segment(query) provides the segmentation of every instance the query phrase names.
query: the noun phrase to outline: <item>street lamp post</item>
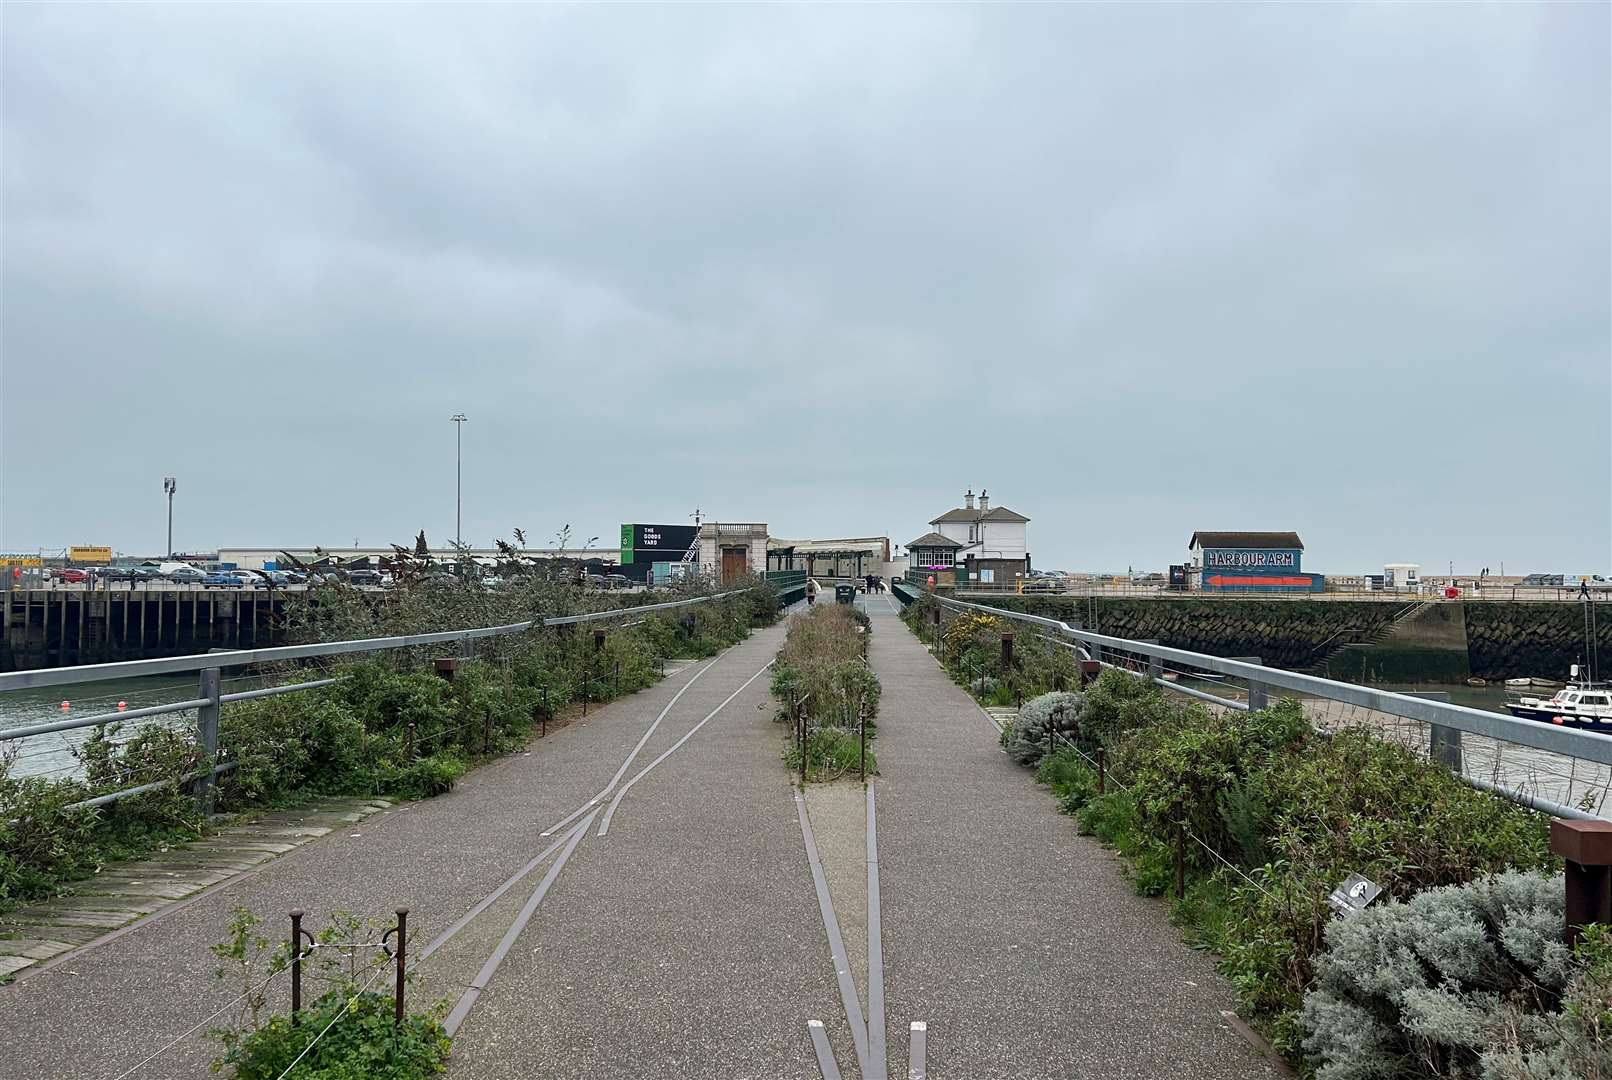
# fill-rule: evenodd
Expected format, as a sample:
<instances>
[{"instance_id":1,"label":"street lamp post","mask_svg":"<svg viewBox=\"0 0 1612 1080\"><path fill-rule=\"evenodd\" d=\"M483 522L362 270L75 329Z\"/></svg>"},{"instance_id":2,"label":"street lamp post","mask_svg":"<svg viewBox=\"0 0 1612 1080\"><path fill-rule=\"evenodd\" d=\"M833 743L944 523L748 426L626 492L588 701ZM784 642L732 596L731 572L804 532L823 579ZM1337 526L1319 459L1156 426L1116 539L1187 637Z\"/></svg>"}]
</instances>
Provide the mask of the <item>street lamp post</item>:
<instances>
[{"instance_id":1,"label":"street lamp post","mask_svg":"<svg viewBox=\"0 0 1612 1080\"><path fill-rule=\"evenodd\" d=\"M462 413L458 413L449 418L456 426L456 547L462 548L462 426L467 421L467 417Z\"/></svg>"},{"instance_id":2,"label":"street lamp post","mask_svg":"<svg viewBox=\"0 0 1612 1080\"><path fill-rule=\"evenodd\" d=\"M172 477L164 477L163 488L167 497L168 507L167 554L171 558L174 550L173 541L173 499L176 489L176 479Z\"/></svg>"}]
</instances>

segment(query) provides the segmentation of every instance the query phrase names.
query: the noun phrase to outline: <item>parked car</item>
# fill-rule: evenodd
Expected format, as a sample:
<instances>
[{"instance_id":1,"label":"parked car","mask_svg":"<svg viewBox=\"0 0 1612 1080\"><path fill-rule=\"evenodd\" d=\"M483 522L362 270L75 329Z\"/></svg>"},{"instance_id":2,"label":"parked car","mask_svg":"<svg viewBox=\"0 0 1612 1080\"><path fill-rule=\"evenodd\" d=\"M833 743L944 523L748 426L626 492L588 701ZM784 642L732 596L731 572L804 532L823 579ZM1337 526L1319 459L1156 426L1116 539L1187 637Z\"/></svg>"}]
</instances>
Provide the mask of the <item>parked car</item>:
<instances>
[{"instance_id":1,"label":"parked car","mask_svg":"<svg viewBox=\"0 0 1612 1080\"><path fill-rule=\"evenodd\" d=\"M172 570L165 575L171 581L182 583L199 583L207 576L206 572L194 567L180 567Z\"/></svg>"},{"instance_id":2,"label":"parked car","mask_svg":"<svg viewBox=\"0 0 1612 1080\"><path fill-rule=\"evenodd\" d=\"M379 571L371 569L354 569L347 572L348 581L355 585L381 585L383 581L382 575Z\"/></svg>"},{"instance_id":3,"label":"parked car","mask_svg":"<svg viewBox=\"0 0 1612 1080\"><path fill-rule=\"evenodd\" d=\"M629 588L632 584L631 580L625 575L617 573L606 575L606 578L609 588L616 589L622 589Z\"/></svg>"},{"instance_id":4,"label":"parked car","mask_svg":"<svg viewBox=\"0 0 1612 1080\"><path fill-rule=\"evenodd\" d=\"M1063 591L1063 582L1059 579L1043 576L1041 577L1032 577L1024 581L1022 590L1026 593L1058 593Z\"/></svg>"},{"instance_id":5,"label":"parked car","mask_svg":"<svg viewBox=\"0 0 1612 1080\"><path fill-rule=\"evenodd\" d=\"M242 571L226 570L206 574L200 583L203 588L234 588L251 587L253 579Z\"/></svg>"},{"instance_id":6,"label":"parked car","mask_svg":"<svg viewBox=\"0 0 1612 1080\"><path fill-rule=\"evenodd\" d=\"M54 568L49 575L56 580L71 584L77 584L85 582L90 576L88 572L80 568L67 567L63 568Z\"/></svg>"},{"instance_id":7,"label":"parked car","mask_svg":"<svg viewBox=\"0 0 1612 1080\"><path fill-rule=\"evenodd\" d=\"M604 590L609 588L609 580L605 575L597 574L587 574L584 579L584 583L587 587L597 589Z\"/></svg>"}]
</instances>

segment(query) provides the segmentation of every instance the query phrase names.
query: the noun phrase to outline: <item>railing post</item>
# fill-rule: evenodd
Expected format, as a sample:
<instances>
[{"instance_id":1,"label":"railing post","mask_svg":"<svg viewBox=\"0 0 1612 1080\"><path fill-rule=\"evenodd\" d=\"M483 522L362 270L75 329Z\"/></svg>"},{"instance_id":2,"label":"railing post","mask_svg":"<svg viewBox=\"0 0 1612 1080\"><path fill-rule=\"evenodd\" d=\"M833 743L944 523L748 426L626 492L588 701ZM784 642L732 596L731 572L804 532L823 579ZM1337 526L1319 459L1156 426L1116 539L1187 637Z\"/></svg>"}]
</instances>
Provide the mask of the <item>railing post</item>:
<instances>
[{"instance_id":1,"label":"railing post","mask_svg":"<svg viewBox=\"0 0 1612 1080\"><path fill-rule=\"evenodd\" d=\"M1247 692L1248 696L1247 705L1250 712L1262 710L1268 707L1268 692L1265 684L1250 679ZM1253 665L1263 666L1262 658L1257 656L1246 656L1229 658L1235 661Z\"/></svg>"},{"instance_id":2,"label":"railing post","mask_svg":"<svg viewBox=\"0 0 1612 1080\"><path fill-rule=\"evenodd\" d=\"M1097 772L1097 794L1102 797L1106 792L1106 749L1100 745L1096 750Z\"/></svg>"},{"instance_id":3,"label":"railing post","mask_svg":"<svg viewBox=\"0 0 1612 1080\"><path fill-rule=\"evenodd\" d=\"M209 703L200 707L198 711L198 738L205 761L205 771L199 781L198 794L199 811L204 815L212 815L215 804L215 783L221 684L221 671L217 668L207 668L200 672L198 698L207 698Z\"/></svg>"},{"instance_id":4,"label":"railing post","mask_svg":"<svg viewBox=\"0 0 1612 1080\"><path fill-rule=\"evenodd\" d=\"M485 756L490 753L490 748L493 722L492 721L492 711L490 707L485 710L483 730L483 743L482 751Z\"/></svg>"},{"instance_id":5,"label":"railing post","mask_svg":"<svg viewBox=\"0 0 1612 1080\"><path fill-rule=\"evenodd\" d=\"M1463 734L1460 730L1429 722L1429 759L1447 767L1458 775L1464 772L1463 753ZM1443 691L1405 691L1405 696L1422 698L1446 703L1450 701L1450 693Z\"/></svg>"},{"instance_id":6,"label":"railing post","mask_svg":"<svg viewBox=\"0 0 1612 1080\"><path fill-rule=\"evenodd\" d=\"M1156 679L1162 677L1163 671L1163 660L1157 657L1150 655L1146 657L1147 663L1147 674L1150 679ZM1145 644L1158 645L1160 639L1139 639Z\"/></svg>"}]
</instances>

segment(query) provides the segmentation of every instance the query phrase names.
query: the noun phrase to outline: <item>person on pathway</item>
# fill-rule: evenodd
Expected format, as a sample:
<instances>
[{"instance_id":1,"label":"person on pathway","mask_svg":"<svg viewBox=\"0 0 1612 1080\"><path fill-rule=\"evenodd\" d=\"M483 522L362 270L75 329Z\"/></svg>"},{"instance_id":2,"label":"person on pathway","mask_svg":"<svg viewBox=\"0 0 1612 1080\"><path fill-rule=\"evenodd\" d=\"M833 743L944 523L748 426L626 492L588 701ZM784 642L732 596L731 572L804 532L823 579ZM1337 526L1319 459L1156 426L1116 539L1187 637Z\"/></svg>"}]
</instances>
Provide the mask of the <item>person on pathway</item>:
<instances>
[{"instance_id":1,"label":"person on pathway","mask_svg":"<svg viewBox=\"0 0 1612 1080\"><path fill-rule=\"evenodd\" d=\"M806 600L809 606L813 605L820 588L817 582L813 578L809 578L806 584L805 591Z\"/></svg>"}]
</instances>

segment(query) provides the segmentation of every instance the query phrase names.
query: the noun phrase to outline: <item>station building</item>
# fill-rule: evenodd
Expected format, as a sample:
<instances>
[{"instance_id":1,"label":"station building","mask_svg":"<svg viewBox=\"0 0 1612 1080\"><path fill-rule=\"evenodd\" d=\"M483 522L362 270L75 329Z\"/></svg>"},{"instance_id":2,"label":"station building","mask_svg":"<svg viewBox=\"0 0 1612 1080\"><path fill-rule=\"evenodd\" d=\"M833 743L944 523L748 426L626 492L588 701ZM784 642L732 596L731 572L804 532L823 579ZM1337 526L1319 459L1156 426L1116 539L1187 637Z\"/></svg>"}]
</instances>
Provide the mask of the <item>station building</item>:
<instances>
[{"instance_id":1,"label":"station building","mask_svg":"<svg viewBox=\"0 0 1612 1080\"><path fill-rule=\"evenodd\" d=\"M1296 532L1220 532L1198 531L1189 539L1189 560L1186 570L1190 587L1204 591L1226 591L1268 593L1323 592L1325 580L1323 575L1304 572L1301 567L1304 545Z\"/></svg>"}]
</instances>

